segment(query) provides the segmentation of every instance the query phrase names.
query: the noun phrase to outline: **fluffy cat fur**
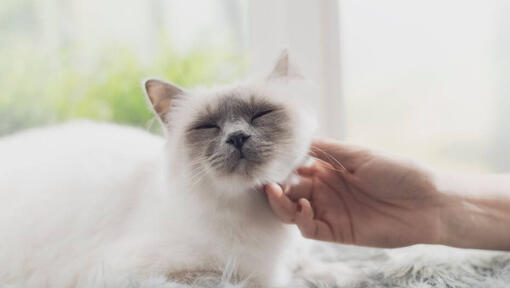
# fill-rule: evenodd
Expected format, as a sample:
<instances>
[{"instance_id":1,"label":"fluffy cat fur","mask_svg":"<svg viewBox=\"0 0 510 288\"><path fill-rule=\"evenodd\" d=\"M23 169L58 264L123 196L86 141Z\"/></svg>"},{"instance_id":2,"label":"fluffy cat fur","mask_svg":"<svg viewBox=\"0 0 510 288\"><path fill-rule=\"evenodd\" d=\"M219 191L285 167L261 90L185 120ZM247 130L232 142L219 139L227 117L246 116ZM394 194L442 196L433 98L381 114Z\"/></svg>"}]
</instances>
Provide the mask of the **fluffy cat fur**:
<instances>
[{"instance_id":1,"label":"fluffy cat fur","mask_svg":"<svg viewBox=\"0 0 510 288\"><path fill-rule=\"evenodd\" d=\"M289 61L288 56L284 51L270 75L265 79L227 87L187 91L164 81L150 80L145 83L149 101L164 128L165 137L158 137L134 128L102 123L80 122L22 132L0 140L0 284L16 287L90 287L97 272L106 270L135 277L166 277L187 281L198 275L221 273L223 267L235 263L237 277L245 279L254 286L270 286L285 283L290 268L285 262L297 232L274 217L260 188L263 183L284 182L306 156L314 126L310 114L297 100L312 95L310 87Z\"/></svg>"}]
</instances>

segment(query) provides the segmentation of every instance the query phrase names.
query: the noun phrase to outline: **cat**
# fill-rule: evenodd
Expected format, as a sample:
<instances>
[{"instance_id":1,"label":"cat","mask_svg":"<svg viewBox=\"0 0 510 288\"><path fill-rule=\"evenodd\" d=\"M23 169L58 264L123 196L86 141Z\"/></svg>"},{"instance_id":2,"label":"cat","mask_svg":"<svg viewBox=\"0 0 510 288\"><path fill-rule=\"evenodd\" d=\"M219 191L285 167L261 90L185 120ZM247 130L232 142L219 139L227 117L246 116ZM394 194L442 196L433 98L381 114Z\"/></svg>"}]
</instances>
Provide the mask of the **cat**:
<instances>
[{"instance_id":1,"label":"cat","mask_svg":"<svg viewBox=\"0 0 510 288\"><path fill-rule=\"evenodd\" d=\"M206 89L186 90L167 82L155 79L147 80L144 84L149 105L162 125L164 137L153 135L139 129L112 124L82 121L22 132L0 139L0 280L0 284L27 287L90 287L99 270L142 278L157 275L185 281L198 274L219 273L228 263L234 263L237 276L257 288L285 284L289 279L288 254L299 235L295 228L281 223L272 213L261 187L266 183L287 181L295 168L305 161L315 126L314 116L297 100L313 95L310 86L284 50L267 78L231 86Z\"/></svg>"}]
</instances>

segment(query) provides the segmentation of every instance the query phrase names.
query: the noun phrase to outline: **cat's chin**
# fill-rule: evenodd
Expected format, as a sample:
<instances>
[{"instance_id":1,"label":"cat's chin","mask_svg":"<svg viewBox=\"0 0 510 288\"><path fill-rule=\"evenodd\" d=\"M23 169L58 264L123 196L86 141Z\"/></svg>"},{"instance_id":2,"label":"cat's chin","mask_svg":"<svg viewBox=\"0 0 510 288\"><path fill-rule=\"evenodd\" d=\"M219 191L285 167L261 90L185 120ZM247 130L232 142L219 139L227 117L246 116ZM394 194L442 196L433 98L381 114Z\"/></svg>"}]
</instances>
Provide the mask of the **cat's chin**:
<instances>
[{"instance_id":1,"label":"cat's chin","mask_svg":"<svg viewBox=\"0 0 510 288\"><path fill-rule=\"evenodd\" d=\"M216 169L211 167L207 167L213 180L218 181L222 181L228 183L236 182L249 183L253 182L255 183L262 168L257 166L245 159L240 159L234 166L227 169Z\"/></svg>"},{"instance_id":2,"label":"cat's chin","mask_svg":"<svg viewBox=\"0 0 510 288\"><path fill-rule=\"evenodd\" d=\"M238 160L237 164L233 167L231 171L227 172L227 175L230 174L234 176L237 176L246 178L250 178L253 173L253 168L251 163L249 163L247 159L243 158Z\"/></svg>"},{"instance_id":3,"label":"cat's chin","mask_svg":"<svg viewBox=\"0 0 510 288\"><path fill-rule=\"evenodd\" d=\"M210 187L214 187L216 191L220 192L222 196L235 198L254 193L257 193L263 190L263 186L270 183L287 183L293 174L290 170L285 177L275 178L274 175L255 175L251 176L241 173L222 174L211 177Z\"/></svg>"},{"instance_id":4,"label":"cat's chin","mask_svg":"<svg viewBox=\"0 0 510 288\"><path fill-rule=\"evenodd\" d=\"M218 186L222 189L237 191L244 191L260 186L260 181L256 177L250 176L246 174L241 172L242 173L237 173L221 174L214 177L215 186Z\"/></svg>"},{"instance_id":5,"label":"cat's chin","mask_svg":"<svg viewBox=\"0 0 510 288\"><path fill-rule=\"evenodd\" d=\"M203 186L210 189L211 188L218 193L220 193L220 197L232 198L236 198L245 196L260 190L263 185L269 181L264 181L260 178L248 175L244 173L223 173L213 172L207 177L208 181L203 181Z\"/></svg>"},{"instance_id":6,"label":"cat's chin","mask_svg":"<svg viewBox=\"0 0 510 288\"><path fill-rule=\"evenodd\" d=\"M283 184L293 182L296 177L293 172L296 168L304 163L307 159L307 155L304 151L301 156L291 160L270 161L261 165L255 165L247 160L241 159L233 169L226 171L222 169L216 169L212 167L206 167L208 182L203 184L207 187L212 187L226 197L237 197L260 190L265 184L274 183L278 183Z\"/></svg>"}]
</instances>

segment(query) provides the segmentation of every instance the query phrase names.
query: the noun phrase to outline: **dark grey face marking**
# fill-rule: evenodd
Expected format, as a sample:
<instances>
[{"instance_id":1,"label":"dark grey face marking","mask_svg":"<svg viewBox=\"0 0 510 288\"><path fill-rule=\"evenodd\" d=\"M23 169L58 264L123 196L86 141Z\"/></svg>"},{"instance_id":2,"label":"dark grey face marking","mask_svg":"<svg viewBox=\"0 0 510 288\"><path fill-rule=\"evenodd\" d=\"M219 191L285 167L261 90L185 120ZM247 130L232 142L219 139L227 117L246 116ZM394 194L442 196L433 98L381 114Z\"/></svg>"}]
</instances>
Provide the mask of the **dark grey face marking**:
<instances>
[{"instance_id":1,"label":"dark grey face marking","mask_svg":"<svg viewBox=\"0 0 510 288\"><path fill-rule=\"evenodd\" d=\"M248 101L232 95L225 96L215 103L210 103L204 110L199 112L195 119L188 128L186 134L186 143L189 148L189 155L195 165L208 165L222 174L238 173L250 176L259 169L281 150L280 146L289 141L292 136L290 118L285 107L251 96Z\"/></svg>"}]
</instances>

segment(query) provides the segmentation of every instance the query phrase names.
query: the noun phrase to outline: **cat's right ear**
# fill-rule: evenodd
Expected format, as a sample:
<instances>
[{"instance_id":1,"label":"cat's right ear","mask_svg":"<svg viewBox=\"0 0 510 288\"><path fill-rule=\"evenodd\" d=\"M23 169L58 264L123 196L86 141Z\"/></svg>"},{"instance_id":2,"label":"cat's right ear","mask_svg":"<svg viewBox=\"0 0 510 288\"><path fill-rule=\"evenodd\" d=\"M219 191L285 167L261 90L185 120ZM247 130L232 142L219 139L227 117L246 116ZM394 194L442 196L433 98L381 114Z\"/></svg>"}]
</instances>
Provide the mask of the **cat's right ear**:
<instances>
[{"instance_id":1,"label":"cat's right ear","mask_svg":"<svg viewBox=\"0 0 510 288\"><path fill-rule=\"evenodd\" d=\"M177 86L167 82L160 80L154 79L150 79L145 81L144 85L147 97L151 104L160 121L164 124L168 124L168 114L173 101L181 94L183 94L183 90Z\"/></svg>"},{"instance_id":2,"label":"cat's right ear","mask_svg":"<svg viewBox=\"0 0 510 288\"><path fill-rule=\"evenodd\" d=\"M267 78L268 80L281 79L289 79L293 78L298 79L303 79L303 76L296 65L291 57L289 57L289 53L287 49L281 50L281 52L271 73Z\"/></svg>"}]
</instances>

